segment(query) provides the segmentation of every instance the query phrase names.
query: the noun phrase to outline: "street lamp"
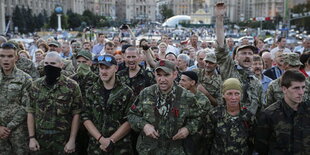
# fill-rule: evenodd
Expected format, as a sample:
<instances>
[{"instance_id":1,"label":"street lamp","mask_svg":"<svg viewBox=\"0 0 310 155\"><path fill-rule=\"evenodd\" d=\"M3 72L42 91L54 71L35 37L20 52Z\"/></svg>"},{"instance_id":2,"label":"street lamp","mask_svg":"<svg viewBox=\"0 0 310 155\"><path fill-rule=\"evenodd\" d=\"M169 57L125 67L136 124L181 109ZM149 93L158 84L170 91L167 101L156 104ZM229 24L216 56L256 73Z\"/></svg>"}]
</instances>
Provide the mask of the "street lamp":
<instances>
[{"instance_id":1,"label":"street lamp","mask_svg":"<svg viewBox=\"0 0 310 155\"><path fill-rule=\"evenodd\" d=\"M56 8L54 10L57 15L58 19L58 26L57 31L62 31L61 24L61 18L63 11L62 7L60 6L56 6Z\"/></svg>"}]
</instances>

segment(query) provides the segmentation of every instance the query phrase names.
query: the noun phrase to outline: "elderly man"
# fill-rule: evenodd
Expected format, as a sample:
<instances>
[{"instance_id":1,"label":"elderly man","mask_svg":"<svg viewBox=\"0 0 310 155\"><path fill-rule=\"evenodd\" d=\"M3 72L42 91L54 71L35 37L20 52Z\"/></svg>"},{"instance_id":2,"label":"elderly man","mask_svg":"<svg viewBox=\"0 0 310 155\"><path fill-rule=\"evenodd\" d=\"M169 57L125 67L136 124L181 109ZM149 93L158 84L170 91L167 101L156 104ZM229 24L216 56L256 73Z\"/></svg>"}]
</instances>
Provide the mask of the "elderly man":
<instances>
[{"instance_id":1,"label":"elderly man","mask_svg":"<svg viewBox=\"0 0 310 155\"><path fill-rule=\"evenodd\" d=\"M160 60L157 64L155 70L155 77L157 83L143 90L140 94L135 102L132 106L128 118L129 123L133 129L140 132L137 144L137 149L139 154L148 154L151 152L157 155L167 154L172 155L181 155L185 154L182 144L184 139L189 135L195 134L198 128L199 119L196 118L199 116L197 102L193 94L186 90L175 84L174 81L177 76L176 66L172 62L165 60Z\"/></svg>"},{"instance_id":2,"label":"elderly man","mask_svg":"<svg viewBox=\"0 0 310 155\"><path fill-rule=\"evenodd\" d=\"M58 154L71 153L75 151L75 141L78 130L79 120L82 104L82 98L79 86L75 81L61 74L61 70L63 64L62 59L57 52L48 52L44 60L44 68L45 76L34 81L30 96L31 101L27 108L28 116L27 121L29 136L29 147L31 151L35 151L38 154Z\"/></svg>"}]
</instances>

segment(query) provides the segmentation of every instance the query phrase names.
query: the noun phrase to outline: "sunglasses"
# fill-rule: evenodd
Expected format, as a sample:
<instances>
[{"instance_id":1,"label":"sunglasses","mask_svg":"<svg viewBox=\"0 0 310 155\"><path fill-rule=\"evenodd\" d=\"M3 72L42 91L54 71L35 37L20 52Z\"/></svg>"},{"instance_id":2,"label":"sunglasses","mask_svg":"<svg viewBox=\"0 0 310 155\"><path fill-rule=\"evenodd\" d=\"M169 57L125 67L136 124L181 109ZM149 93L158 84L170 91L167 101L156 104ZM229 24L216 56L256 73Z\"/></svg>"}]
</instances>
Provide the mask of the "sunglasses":
<instances>
[{"instance_id":1,"label":"sunglasses","mask_svg":"<svg viewBox=\"0 0 310 155\"><path fill-rule=\"evenodd\" d=\"M112 56L108 56L107 55L103 56L98 56L97 60L99 61L97 62L103 62L101 61L110 62L112 61Z\"/></svg>"},{"instance_id":2,"label":"sunglasses","mask_svg":"<svg viewBox=\"0 0 310 155\"><path fill-rule=\"evenodd\" d=\"M14 44L10 43L3 43L1 46L1 48L8 49L12 49L16 50L17 48Z\"/></svg>"}]
</instances>

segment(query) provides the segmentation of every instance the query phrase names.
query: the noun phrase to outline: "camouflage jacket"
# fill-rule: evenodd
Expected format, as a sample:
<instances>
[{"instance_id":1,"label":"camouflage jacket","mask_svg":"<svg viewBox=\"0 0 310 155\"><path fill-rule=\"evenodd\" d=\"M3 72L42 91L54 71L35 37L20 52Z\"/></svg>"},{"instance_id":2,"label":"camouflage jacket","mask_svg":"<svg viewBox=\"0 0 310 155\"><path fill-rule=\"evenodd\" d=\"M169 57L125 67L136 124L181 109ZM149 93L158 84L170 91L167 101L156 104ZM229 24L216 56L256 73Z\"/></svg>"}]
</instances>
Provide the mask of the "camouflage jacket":
<instances>
[{"instance_id":1,"label":"camouflage jacket","mask_svg":"<svg viewBox=\"0 0 310 155\"><path fill-rule=\"evenodd\" d=\"M64 64L64 65L61 72L63 75L68 76L68 77L73 75L75 73L75 69L71 61L72 60L68 60L62 59ZM40 76L41 77L45 76L44 67L44 60L42 60L39 64L37 68L39 72Z\"/></svg>"},{"instance_id":2,"label":"camouflage jacket","mask_svg":"<svg viewBox=\"0 0 310 155\"><path fill-rule=\"evenodd\" d=\"M51 86L47 85L45 81L45 77L40 78L33 82L32 90L30 95L31 99L30 105L27 108L27 112L35 114L35 119L36 131L45 130L53 130L64 133L69 133L70 131L72 120L74 114L79 114L81 111L83 105L81 93L80 89L77 83L73 80L63 75L60 75L59 79L55 85Z\"/></svg>"},{"instance_id":3,"label":"camouflage jacket","mask_svg":"<svg viewBox=\"0 0 310 155\"><path fill-rule=\"evenodd\" d=\"M226 110L226 106L220 105L211 110L206 119L204 127L203 133L207 140L209 148L208 148L211 155L219 155L223 154L236 155L243 155L250 154L250 150L249 145L252 139L251 134L252 127L254 126L254 120L255 118L253 114L246 109L241 109L240 113L236 116L231 116Z\"/></svg>"},{"instance_id":4,"label":"camouflage jacket","mask_svg":"<svg viewBox=\"0 0 310 155\"><path fill-rule=\"evenodd\" d=\"M195 134L198 129L199 118L200 114L198 108L197 102L195 96L190 92L180 87L181 86L174 85L172 90L169 94L165 94L172 100L166 100L165 102L170 105L168 109L163 109L167 111L168 115L166 116L159 114L160 108L157 107L157 103L159 100L160 92L157 84L155 84L146 88L142 91L135 102L130 109L130 113L128 117L128 121L133 129L140 132L140 134L138 138L137 147L139 154L148 154L151 152L158 155L165 154L185 154L182 145L182 140L173 141L172 138L177 132L180 128L185 127L189 130L190 134ZM146 124L150 124L153 125L160 135L158 139L154 139L146 136L143 129Z\"/></svg>"},{"instance_id":5,"label":"camouflage jacket","mask_svg":"<svg viewBox=\"0 0 310 155\"><path fill-rule=\"evenodd\" d=\"M273 80L269 85L266 94L267 100L266 107L267 107L276 102L280 100L284 97L284 95L281 88L280 79L282 78L277 78L279 79ZM306 79L306 86L305 90L304 101L309 100L310 100L310 83L309 79Z\"/></svg>"},{"instance_id":6,"label":"camouflage jacket","mask_svg":"<svg viewBox=\"0 0 310 155\"><path fill-rule=\"evenodd\" d=\"M15 67L12 72L12 74L7 76L3 74L1 67L0 70L0 126L4 126L12 130L13 129L23 123L26 124L26 119L27 115L25 109L27 105L29 105L30 100L29 93L29 92L31 88L32 81L30 76L24 72L19 69Z\"/></svg>"},{"instance_id":7,"label":"camouflage jacket","mask_svg":"<svg viewBox=\"0 0 310 155\"><path fill-rule=\"evenodd\" d=\"M238 65L236 63L231 57L227 51L223 48L218 48L217 47L216 52L217 61L220 67L221 75L223 81L229 78L236 78L241 82L243 90L243 97L241 101L241 105L245 107L247 107L248 110L254 114L261 109L264 101L263 94L263 90L261 82L251 73L247 71Z\"/></svg>"},{"instance_id":8,"label":"camouflage jacket","mask_svg":"<svg viewBox=\"0 0 310 155\"><path fill-rule=\"evenodd\" d=\"M264 110L258 117L257 126L255 130L255 149L258 153L262 154L283 155L292 155L290 154L299 155L303 155L310 154L310 102L301 102L296 112L282 99L271 105Z\"/></svg>"},{"instance_id":9,"label":"camouflage jacket","mask_svg":"<svg viewBox=\"0 0 310 155\"><path fill-rule=\"evenodd\" d=\"M96 83L87 90L86 93L85 109L81 116L82 121L91 120L104 137L111 136L123 123L127 121L127 117L129 109L131 105L135 100L132 89L126 85L120 82L120 81L117 77L114 88L110 90L109 96L107 98L107 94L104 93L109 90L106 90L101 79L98 79Z\"/></svg>"},{"instance_id":10,"label":"camouflage jacket","mask_svg":"<svg viewBox=\"0 0 310 155\"><path fill-rule=\"evenodd\" d=\"M98 80L98 76L91 71L86 75L81 74L77 73L76 73L69 77L76 81L79 85L82 95L83 99L85 98L86 92L87 89L94 85L94 83Z\"/></svg>"},{"instance_id":11,"label":"camouflage jacket","mask_svg":"<svg viewBox=\"0 0 310 155\"><path fill-rule=\"evenodd\" d=\"M203 120L204 122L203 118L205 118L208 113L213 107L211 104L210 100L201 92L199 91L197 91L195 95L195 99L196 98L199 111L200 117L201 118L200 121L198 129L198 131L200 131L203 125Z\"/></svg>"},{"instance_id":12,"label":"camouflage jacket","mask_svg":"<svg viewBox=\"0 0 310 155\"><path fill-rule=\"evenodd\" d=\"M145 88L149 86L154 84L155 82L155 78L152 72L147 70L146 70L141 66L139 71L135 76L130 78L129 75L129 69L127 68L118 72L118 74L120 78L120 80L130 87L133 91L134 92L134 96L138 96L141 91Z\"/></svg>"},{"instance_id":13,"label":"camouflage jacket","mask_svg":"<svg viewBox=\"0 0 310 155\"><path fill-rule=\"evenodd\" d=\"M21 70L30 75L32 78L34 80L40 77L39 74L39 73L36 67L35 68L35 64L32 61L22 57L20 57L16 63L16 67Z\"/></svg>"},{"instance_id":14,"label":"camouflage jacket","mask_svg":"<svg viewBox=\"0 0 310 155\"><path fill-rule=\"evenodd\" d=\"M193 69L195 70L192 70L196 72L198 76L198 80L199 84L202 84L206 90L210 93L210 95L216 99L218 104L223 103L221 87L222 83L222 79L220 75L214 71L214 74L210 77L205 76L205 70L203 69Z\"/></svg>"}]
</instances>

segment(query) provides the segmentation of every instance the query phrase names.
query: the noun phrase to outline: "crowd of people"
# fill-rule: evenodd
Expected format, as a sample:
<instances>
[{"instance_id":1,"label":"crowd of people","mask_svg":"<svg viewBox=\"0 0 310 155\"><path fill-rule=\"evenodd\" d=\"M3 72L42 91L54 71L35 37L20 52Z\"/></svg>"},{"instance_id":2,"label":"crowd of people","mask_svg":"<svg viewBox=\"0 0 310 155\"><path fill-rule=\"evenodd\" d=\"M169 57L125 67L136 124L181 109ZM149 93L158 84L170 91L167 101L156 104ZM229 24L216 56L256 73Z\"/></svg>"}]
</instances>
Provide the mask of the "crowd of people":
<instances>
[{"instance_id":1,"label":"crowd of people","mask_svg":"<svg viewBox=\"0 0 310 155\"><path fill-rule=\"evenodd\" d=\"M267 47L261 38L256 38L253 45L246 39L236 46L232 38L225 38L224 21L226 6L219 2L215 7L216 24L215 29L216 43L199 42L199 35L192 34L189 40L180 42L179 46L175 46L172 38L162 33L161 40L151 39L141 39L137 45L133 34L129 27L121 29L125 33L108 40L103 33L98 33L96 41L87 41L86 37L69 42L56 40L52 38L45 40L39 37L35 37L35 44L28 49L20 42L16 42L0 36L0 154L7 155L50 154L129 155L133 154L168 155L203 155L240 154L244 155L259 154L283 155L288 154L310 154L310 84L309 80L310 70L310 38L305 38L302 44L292 51L286 47L286 37L279 37L275 45Z\"/></svg>"}]
</instances>

